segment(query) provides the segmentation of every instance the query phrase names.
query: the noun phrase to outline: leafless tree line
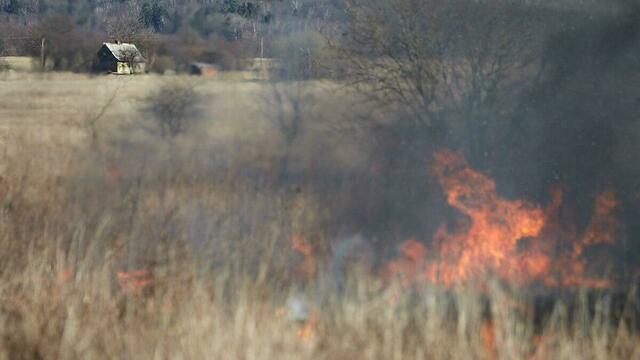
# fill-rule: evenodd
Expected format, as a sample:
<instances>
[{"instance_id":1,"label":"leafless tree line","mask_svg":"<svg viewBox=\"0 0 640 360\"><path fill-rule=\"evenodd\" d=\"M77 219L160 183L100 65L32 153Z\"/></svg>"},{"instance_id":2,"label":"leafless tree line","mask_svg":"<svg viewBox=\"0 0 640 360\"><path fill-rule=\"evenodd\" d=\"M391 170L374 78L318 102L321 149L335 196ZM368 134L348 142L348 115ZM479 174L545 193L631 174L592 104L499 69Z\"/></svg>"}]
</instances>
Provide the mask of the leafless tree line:
<instances>
[{"instance_id":1,"label":"leafless tree line","mask_svg":"<svg viewBox=\"0 0 640 360\"><path fill-rule=\"evenodd\" d=\"M439 129L446 127L447 113L455 113L459 116L476 117L478 113L497 104L507 95L511 96L524 88L523 84L535 79L540 52L539 34L534 22L518 15L513 8L499 1L478 4L462 0L447 1L437 0L376 0L370 1L348 0L348 12L350 16L343 41L337 46L339 58L345 65L345 76L351 84L377 101L389 104L400 104L407 109L415 123L428 128Z\"/></svg>"}]
</instances>

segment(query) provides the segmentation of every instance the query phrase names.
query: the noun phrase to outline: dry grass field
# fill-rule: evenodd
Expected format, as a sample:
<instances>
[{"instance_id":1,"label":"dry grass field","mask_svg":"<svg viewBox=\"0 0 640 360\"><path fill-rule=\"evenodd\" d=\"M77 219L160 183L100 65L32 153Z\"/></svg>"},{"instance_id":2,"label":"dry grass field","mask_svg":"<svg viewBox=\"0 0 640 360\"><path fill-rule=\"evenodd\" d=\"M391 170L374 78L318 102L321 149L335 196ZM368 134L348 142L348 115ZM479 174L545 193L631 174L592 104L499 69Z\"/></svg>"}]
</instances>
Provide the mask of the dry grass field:
<instances>
[{"instance_id":1,"label":"dry grass field","mask_svg":"<svg viewBox=\"0 0 640 360\"><path fill-rule=\"evenodd\" d=\"M344 266L334 267L326 227L348 188L331 196L301 188L272 186L273 170L284 150L282 138L269 119L280 111L291 114L290 104L281 109L271 100L269 83L236 79L234 75L213 79L145 75L130 77L53 74L0 73L0 264L0 359L532 359L640 359L640 335L637 331L637 289L632 288L620 306L605 292L577 291L546 307L542 314L531 293L490 279L481 288L461 287L446 289L429 284L417 285L382 276L364 252L356 252ZM369 145L366 133L334 130L345 126L345 119L372 116L358 101L335 84L311 81L300 88L305 97L305 128L293 147L292 169L334 173L364 166ZM149 115L143 111L146 96L165 83L191 83L202 98L200 120L184 134L167 141L145 130ZM345 280L336 285L336 271Z\"/></svg>"},{"instance_id":2,"label":"dry grass field","mask_svg":"<svg viewBox=\"0 0 640 360\"><path fill-rule=\"evenodd\" d=\"M202 98L202 120L183 142L206 142L206 146L243 147L235 150L237 155L269 156L269 152L279 152L279 135L269 120L279 110L269 97L270 85L251 80L252 74L222 73L217 79L207 79L184 76L166 76L148 75L132 77L104 76L90 77L86 75L57 73L0 73L0 124L2 147L10 153L15 153L17 144L28 144L29 152L39 148L49 156L65 154L64 148L83 146L89 131L87 123L103 112L96 124L97 130L101 135L108 136L128 125L135 125L144 115L140 113L145 97L152 91L165 84L182 83L192 85ZM354 108L350 98L340 95L342 91L338 86L324 82L310 82L303 85L302 92L311 93L312 99L304 109L305 115L314 117L298 143L323 146L323 157L333 156L341 163L348 165L358 156L354 139L340 139L333 130L342 122L346 114L353 114ZM49 151L48 147L56 147L56 151ZM335 142L341 142L338 151Z\"/></svg>"}]
</instances>

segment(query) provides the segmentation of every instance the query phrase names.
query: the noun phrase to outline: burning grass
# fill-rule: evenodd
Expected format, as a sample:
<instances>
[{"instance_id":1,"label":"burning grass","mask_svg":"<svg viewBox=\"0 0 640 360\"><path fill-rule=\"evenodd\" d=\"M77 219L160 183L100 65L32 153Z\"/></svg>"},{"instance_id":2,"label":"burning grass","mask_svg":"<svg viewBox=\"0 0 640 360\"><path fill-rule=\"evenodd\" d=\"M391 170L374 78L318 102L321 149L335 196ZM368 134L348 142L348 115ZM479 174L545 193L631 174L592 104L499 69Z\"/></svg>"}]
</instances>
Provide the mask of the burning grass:
<instances>
[{"instance_id":1,"label":"burning grass","mask_svg":"<svg viewBox=\"0 0 640 360\"><path fill-rule=\"evenodd\" d=\"M208 192L194 187L177 191L177 184L158 185L154 178L154 188L129 188L115 203L102 198L100 212L68 206L68 196L77 194L78 188L42 196L37 203L12 190L6 193L0 235L4 262L0 267L0 359L130 358L327 359L631 359L640 357L640 336L637 330L638 293L635 287L623 298L607 290L560 291L542 300L534 293L508 283L500 274L474 277L484 285L476 287L430 281L423 271L430 266L429 250L418 240L409 240L400 246L401 257L384 266L393 275L379 276L379 271L358 272L340 268L346 280L339 288L328 278L330 255L322 253L314 240L320 232L311 224L290 229L290 213L273 211L272 204L287 204L287 194L257 194L237 183L209 185ZM596 201L595 220L585 231L587 240L595 230L609 228L608 209L615 205L608 194ZM301 201L296 193L296 213L307 212L314 200ZM189 239L193 232L214 245L210 250ZM525 213L543 221L545 211L527 206ZM199 206L180 206L194 196L199 197ZM531 221L529 235L541 231L539 222ZM181 223L204 214L205 225L195 222ZM239 229L248 222L250 231Z\"/></svg>"},{"instance_id":2,"label":"burning grass","mask_svg":"<svg viewBox=\"0 0 640 360\"><path fill-rule=\"evenodd\" d=\"M433 238L433 249L428 249L415 239L408 240L400 247L401 259L389 262L387 271L392 274L400 274L406 282L425 282L438 283L448 287L455 285L475 286L481 283L489 273L509 282L524 285L538 282L550 287L565 286L586 286L592 288L608 287L612 285L608 280L588 275L583 253L591 246L601 244L613 244L622 226L614 215L618 202L613 191L607 191L596 195L590 223L580 235L575 226L558 222L558 209L562 204L562 192L557 188L553 189L551 203L545 208L529 201L519 199L511 200L500 197L496 191L496 184L491 178L471 168L461 154L446 149L436 153L431 170L441 186L449 205L458 210L465 217L452 230L445 224L438 229ZM525 240L529 240L527 246L522 246Z\"/></svg>"},{"instance_id":3,"label":"burning grass","mask_svg":"<svg viewBox=\"0 0 640 360\"><path fill-rule=\"evenodd\" d=\"M415 237L400 244L391 259L374 256L364 237L352 237L350 243L327 235L333 209L327 204L348 197L349 187L332 194L274 186L266 180L244 180L259 172L230 156L215 167L208 155L187 149L183 163L169 162L164 151L143 151L124 141L123 148L106 148L102 158L83 147L79 136L72 153L59 146L48 148L32 163L32 146L18 147L7 156L0 188L0 359L204 358L247 359L640 359L638 289L627 284L607 289L609 279L589 271L584 255L591 247L613 243L621 226L615 216L617 198L611 190L595 195L592 215L586 227L559 223L557 213L562 205L561 192L554 190L550 204L500 197L491 178L471 168L458 153L440 151L425 176L435 176L449 206L456 210L457 220L441 226L432 240ZM33 117L27 108L11 108L26 117ZM543 286L546 292L537 292L532 284Z\"/></svg>"},{"instance_id":4,"label":"burning grass","mask_svg":"<svg viewBox=\"0 0 640 360\"><path fill-rule=\"evenodd\" d=\"M640 357L639 337L631 320L637 302L627 302L621 315L613 315L610 296L603 293L590 303L585 292L545 309L537 309L533 299L492 282L489 291L482 293L464 288L449 290L428 286L409 289L401 283L381 284L378 279L355 278L343 293L328 292L317 284L303 290L280 286L268 279L246 272L238 273L231 262L211 273L198 275L200 264L193 262L168 264L182 269L162 273L162 269L130 270L126 278L114 263L107 261L99 266L81 263L76 272L63 269L57 273L44 263L44 254L33 253L33 262L21 272L3 274L0 315L1 327L0 355L6 359L61 358L113 358L348 359L440 359L444 358L517 359L631 359ZM295 298L308 303L308 312L297 318L288 313L294 310L286 298ZM537 325L537 311L546 311L545 320ZM141 276L145 281L129 282L122 280Z\"/></svg>"}]
</instances>

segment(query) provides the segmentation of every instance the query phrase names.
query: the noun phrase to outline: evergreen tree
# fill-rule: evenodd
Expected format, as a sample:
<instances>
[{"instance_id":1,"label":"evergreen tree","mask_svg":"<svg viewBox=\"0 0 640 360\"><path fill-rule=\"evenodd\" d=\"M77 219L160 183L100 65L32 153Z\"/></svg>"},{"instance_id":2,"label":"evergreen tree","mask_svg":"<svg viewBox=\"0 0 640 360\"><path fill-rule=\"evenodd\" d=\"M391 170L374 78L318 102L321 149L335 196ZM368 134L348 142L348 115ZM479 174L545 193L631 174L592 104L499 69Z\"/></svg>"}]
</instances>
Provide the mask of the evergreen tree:
<instances>
[{"instance_id":1,"label":"evergreen tree","mask_svg":"<svg viewBox=\"0 0 640 360\"><path fill-rule=\"evenodd\" d=\"M9 0L3 7L3 11L7 13L16 15L19 14L20 10L21 10L22 6L19 1L20 0Z\"/></svg>"},{"instance_id":2,"label":"evergreen tree","mask_svg":"<svg viewBox=\"0 0 640 360\"><path fill-rule=\"evenodd\" d=\"M148 3L144 3L141 9L139 16L139 20L145 27L152 28L157 32L162 32L169 16L167 10L163 6L156 3L152 4Z\"/></svg>"}]
</instances>

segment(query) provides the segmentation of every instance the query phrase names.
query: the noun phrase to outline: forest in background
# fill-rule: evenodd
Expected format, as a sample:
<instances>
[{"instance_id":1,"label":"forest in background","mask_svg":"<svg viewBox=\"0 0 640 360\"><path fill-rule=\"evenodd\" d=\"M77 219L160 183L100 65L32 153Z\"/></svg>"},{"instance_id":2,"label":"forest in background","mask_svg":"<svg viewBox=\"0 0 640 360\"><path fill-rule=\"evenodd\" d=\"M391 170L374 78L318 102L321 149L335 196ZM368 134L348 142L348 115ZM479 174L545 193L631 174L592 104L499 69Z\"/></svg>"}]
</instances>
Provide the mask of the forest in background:
<instances>
[{"instance_id":1,"label":"forest in background","mask_svg":"<svg viewBox=\"0 0 640 360\"><path fill-rule=\"evenodd\" d=\"M152 70L159 72L166 70L184 71L190 62L197 61L215 63L223 69L242 68L244 59L262 57L279 58L281 54L287 53L287 57L294 56L300 67L309 62L324 45L322 34L335 33L338 23L345 19L343 1L239 1L235 0L174 2L170 1L44 1L10 0L0 2L0 55L39 55L41 38L47 37L49 49L46 55L52 59L54 70L90 71L96 51L96 44L117 40L136 43L147 57ZM306 69L311 72L320 70Z\"/></svg>"}]
</instances>

